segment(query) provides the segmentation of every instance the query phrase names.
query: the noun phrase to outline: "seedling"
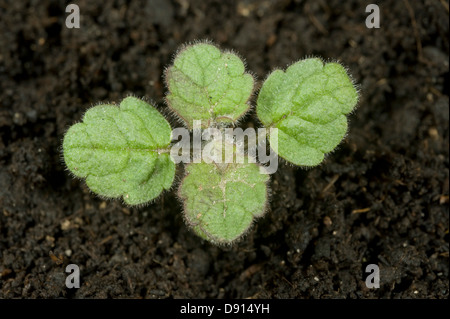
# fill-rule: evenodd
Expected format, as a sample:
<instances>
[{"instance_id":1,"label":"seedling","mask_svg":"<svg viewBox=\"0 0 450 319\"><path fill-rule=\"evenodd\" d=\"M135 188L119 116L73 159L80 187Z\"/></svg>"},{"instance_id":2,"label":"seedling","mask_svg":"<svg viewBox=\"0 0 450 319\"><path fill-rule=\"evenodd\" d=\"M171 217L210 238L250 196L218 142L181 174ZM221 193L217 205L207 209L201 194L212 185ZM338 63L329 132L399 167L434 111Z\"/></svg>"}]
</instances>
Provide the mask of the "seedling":
<instances>
[{"instance_id":1,"label":"seedling","mask_svg":"<svg viewBox=\"0 0 450 319\"><path fill-rule=\"evenodd\" d=\"M64 138L63 155L67 167L76 177L85 178L88 186L93 192L105 198L122 198L127 205L142 205L150 202L172 187L179 158L185 165L185 173L178 188L178 196L183 204L185 221L197 235L215 244L232 243L246 233L256 218L263 216L267 208L269 171L261 164L266 155L254 152L254 148L244 152L230 131L250 109L249 99L254 91L254 77L246 72L243 61L234 53L222 50L209 43L197 43L182 47L164 76L168 89L166 100L168 107L186 128L183 135L177 127L175 135L182 135L182 141L177 141L167 120L153 106L135 97L127 97L118 105L100 105L90 108L85 114L81 122L70 127ZM355 108L359 95L346 71L339 63L325 63L316 57L295 62L285 70L274 70L263 83L256 100L256 114L263 126L258 137L258 151L265 150L266 137L270 145L270 151L296 166L309 167L319 165L330 152L341 142L347 131L347 115ZM194 144L190 145L190 134L194 136ZM185 155L178 156L182 148ZM205 138L195 141L195 136Z\"/></svg>"}]
</instances>

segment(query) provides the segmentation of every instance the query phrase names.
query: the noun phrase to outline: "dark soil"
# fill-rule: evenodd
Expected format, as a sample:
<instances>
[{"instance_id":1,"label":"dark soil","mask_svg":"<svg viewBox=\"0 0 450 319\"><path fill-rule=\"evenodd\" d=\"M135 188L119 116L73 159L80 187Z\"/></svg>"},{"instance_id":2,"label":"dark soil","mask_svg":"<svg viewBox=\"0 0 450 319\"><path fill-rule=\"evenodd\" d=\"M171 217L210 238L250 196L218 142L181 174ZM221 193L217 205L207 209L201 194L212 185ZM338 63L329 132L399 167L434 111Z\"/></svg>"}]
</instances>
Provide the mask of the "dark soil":
<instances>
[{"instance_id":1,"label":"dark soil","mask_svg":"<svg viewBox=\"0 0 450 319\"><path fill-rule=\"evenodd\" d=\"M378 30L365 28L366 5L374 1L218 1L161 0L145 1L76 1L81 10L81 29L65 28L67 1L0 1L0 298L109 298L425 298L449 298L449 10L447 0L403 1L380 1L381 26ZM156 202L144 208L129 208L116 201L105 201L91 194L83 182L71 178L61 160L61 141L67 128L80 119L87 108L98 102L119 101L130 94L153 99L163 111L165 89L161 76L179 45L190 40L209 38L222 47L239 52L260 81L273 69L307 56L318 56L343 62L360 85L361 99L357 111L350 116L350 130L345 142L319 167L307 170L284 165L271 178L271 209L238 244L231 247L216 247L200 239L185 226L175 192L167 192ZM69 264L78 264L81 272L81 289L67 289L65 267ZM369 264L380 265L380 289L367 289L365 267Z\"/></svg>"}]
</instances>

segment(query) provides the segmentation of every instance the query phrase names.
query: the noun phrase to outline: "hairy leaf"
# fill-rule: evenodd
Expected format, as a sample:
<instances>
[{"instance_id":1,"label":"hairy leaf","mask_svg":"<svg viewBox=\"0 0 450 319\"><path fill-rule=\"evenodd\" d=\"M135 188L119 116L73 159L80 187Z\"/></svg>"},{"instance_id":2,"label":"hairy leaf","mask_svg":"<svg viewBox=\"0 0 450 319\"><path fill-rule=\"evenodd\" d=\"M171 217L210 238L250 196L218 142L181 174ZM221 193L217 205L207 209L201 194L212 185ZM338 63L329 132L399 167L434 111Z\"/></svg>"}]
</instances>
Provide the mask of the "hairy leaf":
<instances>
[{"instance_id":1,"label":"hairy leaf","mask_svg":"<svg viewBox=\"0 0 450 319\"><path fill-rule=\"evenodd\" d=\"M247 161L242 164L232 163L225 165L204 162L189 164L186 168L187 174L180 187L179 194L184 203L185 220L200 237L217 244L231 243L237 239L249 229L255 217L262 216L265 212L265 207L267 199L267 188L266 183L269 177L265 174L260 174L259 165Z\"/></svg>"},{"instance_id":2,"label":"hairy leaf","mask_svg":"<svg viewBox=\"0 0 450 319\"><path fill-rule=\"evenodd\" d=\"M92 191L102 196L114 198L122 196L127 204L134 205L146 203L157 197L163 190L171 187L175 171L175 165L166 150L170 144L172 132L169 124L157 110L145 102L133 97L127 97L121 102L120 107L109 105L101 105L93 107L86 112L81 123L77 123L70 128L64 137L63 148L64 159L69 170L78 177L85 178L88 186Z\"/></svg>"},{"instance_id":3,"label":"hairy leaf","mask_svg":"<svg viewBox=\"0 0 450 319\"><path fill-rule=\"evenodd\" d=\"M166 99L170 108L185 121L188 127L192 129L194 120L200 120L203 128L209 127L214 123L221 123L232 124L245 114L249 108L247 101L252 93L254 82L253 77L245 72L245 65L238 56L230 52L222 52L215 46L205 43L200 43L183 48L176 57L173 64L166 72L166 81L169 91Z\"/></svg>"},{"instance_id":4,"label":"hairy leaf","mask_svg":"<svg viewBox=\"0 0 450 319\"><path fill-rule=\"evenodd\" d=\"M289 67L286 71L278 70L272 72L262 86L257 101L257 114L264 126L278 128L278 140L269 139L281 157L294 164L304 166L314 166L320 164L324 158L324 154L331 152L340 142L347 132L347 121L346 114L350 113L356 105L358 98L358 93L346 71L340 64L334 63L325 64L319 59L313 58L299 61Z\"/></svg>"}]
</instances>

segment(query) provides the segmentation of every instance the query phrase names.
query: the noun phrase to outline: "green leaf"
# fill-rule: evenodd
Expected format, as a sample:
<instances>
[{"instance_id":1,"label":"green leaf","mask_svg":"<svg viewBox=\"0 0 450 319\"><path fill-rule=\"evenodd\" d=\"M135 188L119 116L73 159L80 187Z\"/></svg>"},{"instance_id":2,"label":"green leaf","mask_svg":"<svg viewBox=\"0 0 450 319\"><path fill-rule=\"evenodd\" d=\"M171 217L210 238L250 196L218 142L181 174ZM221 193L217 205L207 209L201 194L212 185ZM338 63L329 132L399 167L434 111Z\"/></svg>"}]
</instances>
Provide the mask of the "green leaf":
<instances>
[{"instance_id":1,"label":"green leaf","mask_svg":"<svg viewBox=\"0 0 450 319\"><path fill-rule=\"evenodd\" d=\"M331 63L325 64L319 59L313 58L299 61L287 68L286 72L279 70L272 72L262 86L257 101L257 114L264 126L278 128L278 140L270 139L271 145L276 146L278 155L294 164L302 166L315 166L322 162L325 154L330 152L340 143L347 131L347 121L346 114L350 113L356 105L358 100L358 93L345 69L339 63Z\"/></svg>"},{"instance_id":2,"label":"green leaf","mask_svg":"<svg viewBox=\"0 0 450 319\"><path fill-rule=\"evenodd\" d=\"M109 105L99 105L88 110L83 117L83 121L70 127L64 138L63 147L64 159L69 170L77 177L86 178L87 185L94 192L102 196L111 198L122 197L127 204L134 205L146 203L157 197L163 190L171 187L175 172L175 165L167 152L171 141L172 132L169 124L157 110L145 102L133 97L127 97L121 102L120 107Z\"/></svg>"},{"instance_id":3,"label":"green leaf","mask_svg":"<svg viewBox=\"0 0 450 319\"><path fill-rule=\"evenodd\" d=\"M205 43L199 43L184 48L176 57L173 64L166 72L166 81L169 91L166 99L170 108L182 119L186 122L187 126L192 129L194 120L201 120L203 128L210 127L214 123L220 123L231 124L235 122L247 112L249 108L247 102L253 90L254 82L253 78L250 74L246 73L244 64L238 56L230 52L222 52L215 46Z\"/></svg>"},{"instance_id":4,"label":"green leaf","mask_svg":"<svg viewBox=\"0 0 450 319\"><path fill-rule=\"evenodd\" d=\"M231 243L243 235L250 227L255 217L261 217L265 212L267 197L267 190L266 183L270 177L266 174L260 174L259 165L246 161L241 164L233 163L227 164L203 163L192 163L186 166L187 174L182 183L179 190L179 195L184 204L184 211L186 223L201 237L216 244L222 244Z\"/></svg>"}]
</instances>

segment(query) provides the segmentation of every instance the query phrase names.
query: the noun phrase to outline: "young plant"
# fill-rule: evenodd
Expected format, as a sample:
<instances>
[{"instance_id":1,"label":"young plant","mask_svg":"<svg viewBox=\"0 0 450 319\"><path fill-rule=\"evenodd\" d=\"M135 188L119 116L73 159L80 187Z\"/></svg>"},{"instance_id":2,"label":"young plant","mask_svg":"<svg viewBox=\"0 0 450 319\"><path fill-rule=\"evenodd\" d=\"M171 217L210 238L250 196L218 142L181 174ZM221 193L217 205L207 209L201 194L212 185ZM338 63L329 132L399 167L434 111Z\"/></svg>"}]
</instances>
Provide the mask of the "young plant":
<instances>
[{"instance_id":1,"label":"young plant","mask_svg":"<svg viewBox=\"0 0 450 319\"><path fill-rule=\"evenodd\" d=\"M232 243L245 234L256 218L263 216L268 205L268 173L260 163L264 163L266 136L269 141L271 150L290 163L300 166L316 166L340 143L347 131L347 115L355 108L359 95L346 70L338 63L325 63L316 58L301 60L288 67L286 71L274 70L264 82L257 97L256 113L266 132L275 132L258 136L258 141L264 142L257 157L254 151L243 152L230 131L250 109L249 99L254 90L254 79L245 69L243 61L234 53L222 50L209 43L197 43L182 47L164 76L168 89L166 100L169 108L187 128L183 138L188 138L188 154L184 156L185 174L178 188L178 196L183 204L185 221L197 235L215 244ZM68 168L76 177L85 178L88 186L94 193L106 198L122 198L127 205L139 205L147 203L158 197L162 191L171 189L173 183L178 157L172 130L166 119L151 105L134 97L127 97L118 105L99 105L88 110L80 123L73 125L66 133L63 143L63 157ZM190 143L193 134L193 148ZM196 141L195 136L203 138Z\"/></svg>"}]
</instances>

